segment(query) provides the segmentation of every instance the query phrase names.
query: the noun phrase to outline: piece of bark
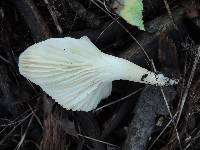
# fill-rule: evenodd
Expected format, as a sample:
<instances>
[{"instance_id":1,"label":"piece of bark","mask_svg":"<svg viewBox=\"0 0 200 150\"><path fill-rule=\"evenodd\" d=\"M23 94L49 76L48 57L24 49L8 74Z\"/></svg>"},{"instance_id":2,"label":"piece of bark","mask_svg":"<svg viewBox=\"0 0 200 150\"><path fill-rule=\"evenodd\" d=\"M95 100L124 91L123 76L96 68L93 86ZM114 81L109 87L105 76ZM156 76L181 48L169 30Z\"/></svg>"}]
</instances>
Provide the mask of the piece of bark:
<instances>
[{"instance_id":1,"label":"piece of bark","mask_svg":"<svg viewBox=\"0 0 200 150\"><path fill-rule=\"evenodd\" d=\"M156 119L157 115L167 115L168 113L167 108L166 106L160 90L160 87L151 86L147 86L143 91L140 96L138 102L135 107L134 114L134 118L129 126L128 131L128 135L126 140L122 149L125 150L145 150L149 139L154 128L156 123ZM170 102L174 99L174 98L176 94L176 91L171 87L164 87L164 92L169 103Z\"/></svg>"},{"instance_id":2,"label":"piece of bark","mask_svg":"<svg viewBox=\"0 0 200 150\"><path fill-rule=\"evenodd\" d=\"M55 108L54 112L49 112L49 115L48 113L47 118L45 118L43 123L44 129L45 129L43 133L43 137L40 145L40 149L43 150L66 150L66 135L63 129L61 124L58 123L58 121L63 119L64 118L62 110L59 108Z\"/></svg>"}]
</instances>

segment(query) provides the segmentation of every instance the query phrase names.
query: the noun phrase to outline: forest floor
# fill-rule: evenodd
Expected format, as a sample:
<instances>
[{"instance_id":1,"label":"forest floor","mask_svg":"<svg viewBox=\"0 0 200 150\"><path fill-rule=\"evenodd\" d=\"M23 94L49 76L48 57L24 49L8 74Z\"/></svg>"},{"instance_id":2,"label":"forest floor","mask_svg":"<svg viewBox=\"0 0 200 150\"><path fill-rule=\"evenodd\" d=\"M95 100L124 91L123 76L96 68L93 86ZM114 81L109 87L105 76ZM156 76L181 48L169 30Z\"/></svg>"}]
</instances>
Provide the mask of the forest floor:
<instances>
[{"instance_id":1,"label":"forest floor","mask_svg":"<svg viewBox=\"0 0 200 150\"><path fill-rule=\"evenodd\" d=\"M146 31L141 31L125 22L124 20L115 14L115 9L112 4L116 0L1 0L0 3L0 150L94 150L116 150L120 149L125 150L200 150L200 65L199 61L200 53L200 4L198 0L143 0L144 8L143 13ZM114 81L112 93L107 99L101 101L97 109L90 112L74 112L63 108L56 103L38 86L21 76L18 69L18 60L19 56L26 48L35 43L53 37L65 37L67 36L78 38L84 36L88 36L95 45L105 53L124 58L150 70L155 66L156 70L165 74L166 76L179 79L179 85L163 88L125 81ZM147 52L148 58L144 52Z\"/></svg>"}]
</instances>

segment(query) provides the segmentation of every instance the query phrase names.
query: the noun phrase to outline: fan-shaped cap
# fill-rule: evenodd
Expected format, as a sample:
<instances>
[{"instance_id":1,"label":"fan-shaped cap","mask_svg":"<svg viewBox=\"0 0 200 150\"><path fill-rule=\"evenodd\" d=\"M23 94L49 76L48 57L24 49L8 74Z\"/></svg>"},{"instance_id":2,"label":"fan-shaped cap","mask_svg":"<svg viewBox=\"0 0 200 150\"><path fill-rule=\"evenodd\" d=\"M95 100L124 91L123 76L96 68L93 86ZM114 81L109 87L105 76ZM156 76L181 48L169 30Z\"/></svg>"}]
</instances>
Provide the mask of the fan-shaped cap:
<instances>
[{"instance_id":1,"label":"fan-shaped cap","mask_svg":"<svg viewBox=\"0 0 200 150\"><path fill-rule=\"evenodd\" d=\"M83 37L80 39L76 39L68 37L64 38L52 38L42 42L33 45L28 48L20 55L19 60L19 70L22 75L31 81L38 85L49 95L57 102L65 108L75 110L89 111L95 108L100 101L100 100L109 96L111 92L112 88L112 82L104 80L104 78L101 72L101 65L102 53L87 37Z\"/></svg>"},{"instance_id":2,"label":"fan-shaped cap","mask_svg":"<svg viewBox=\"0 0 200 150\"><path fill-rule=\"evenodd\" d=\"M19 70L22 75L31 81L38 85L50 96L57 102L65 108L75 110L89 111L96 108L101 99L108 97L111 93L112 89L112 81L122 79L138 82L162 85L165 85L167 80L159 77L153 73L130 62L126 60L102 53L87 37L83 37L79 39L70 38L69 36L64 38L52 38L35 44L26 49L19 57ZM146 74L143 78L141 76Z\"/></svg>"}]
</instances>

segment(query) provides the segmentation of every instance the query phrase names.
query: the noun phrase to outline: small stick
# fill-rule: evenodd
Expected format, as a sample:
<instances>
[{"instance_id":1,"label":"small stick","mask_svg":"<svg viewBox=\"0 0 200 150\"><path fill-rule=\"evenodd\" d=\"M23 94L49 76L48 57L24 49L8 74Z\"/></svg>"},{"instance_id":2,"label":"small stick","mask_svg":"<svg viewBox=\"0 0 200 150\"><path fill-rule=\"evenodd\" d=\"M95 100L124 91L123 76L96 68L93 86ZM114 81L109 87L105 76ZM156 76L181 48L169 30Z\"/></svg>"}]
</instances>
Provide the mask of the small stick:
<instances>
[{"instance_id":1,"label":"small stick","mask_svg":"<svg viewBox=\"0 0 200 150\"><path fill-rule=\"evenodd\" d=\"M183 94L182 98L179 112L176 123L176 127L178 125L182 112L184 105L186 101L186 99L188 95L191 84L194 77L195 71L197 67L198 61L199 63L200 55L200 48L199 46L196 57L195 58L191 73L190 72L190 76L184 93Z\"/></svg>"},{"instance_id":2,"label":"small stick","mask_svg":"<svg viewBox=\"0 0 200 150\"><path fill-rule=\"evenodd\" d=\"M173 16L172 17L172 12L171 11L168 3L167 0L163 0L166 8L169 16L172 21L173 24L176 30L178 30L178 28L176 24L175 23Z\"/></svg>"}]
</instances>

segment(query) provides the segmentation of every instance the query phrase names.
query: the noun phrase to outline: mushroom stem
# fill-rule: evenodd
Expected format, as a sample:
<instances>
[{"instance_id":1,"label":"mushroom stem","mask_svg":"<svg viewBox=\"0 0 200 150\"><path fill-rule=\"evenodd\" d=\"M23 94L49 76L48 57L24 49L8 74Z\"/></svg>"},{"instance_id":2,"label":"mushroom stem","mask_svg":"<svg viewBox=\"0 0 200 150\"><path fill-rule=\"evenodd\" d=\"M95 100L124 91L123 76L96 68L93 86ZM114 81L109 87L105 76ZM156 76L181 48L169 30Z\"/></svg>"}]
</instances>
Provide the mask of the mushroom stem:
<instances>
[{"instance_id":1,"label":"mushroom stem","mask_svg":"<svg viewBox=\"0 0 200 150\"><path fill-rule=\"evenodd\" d=\"M158 74L150 71L135 64L127 60L109 55L108 54L109 59L112 64L112 67L110 67L114 72L111 73L116 74L115 78L117 78L114 80L119 80L119 79L132 81L142 83L150 84L152 85L165 86L177 84L179 82L176 80L170 79L162 74Z\"/></svg>"}]
</instances>

